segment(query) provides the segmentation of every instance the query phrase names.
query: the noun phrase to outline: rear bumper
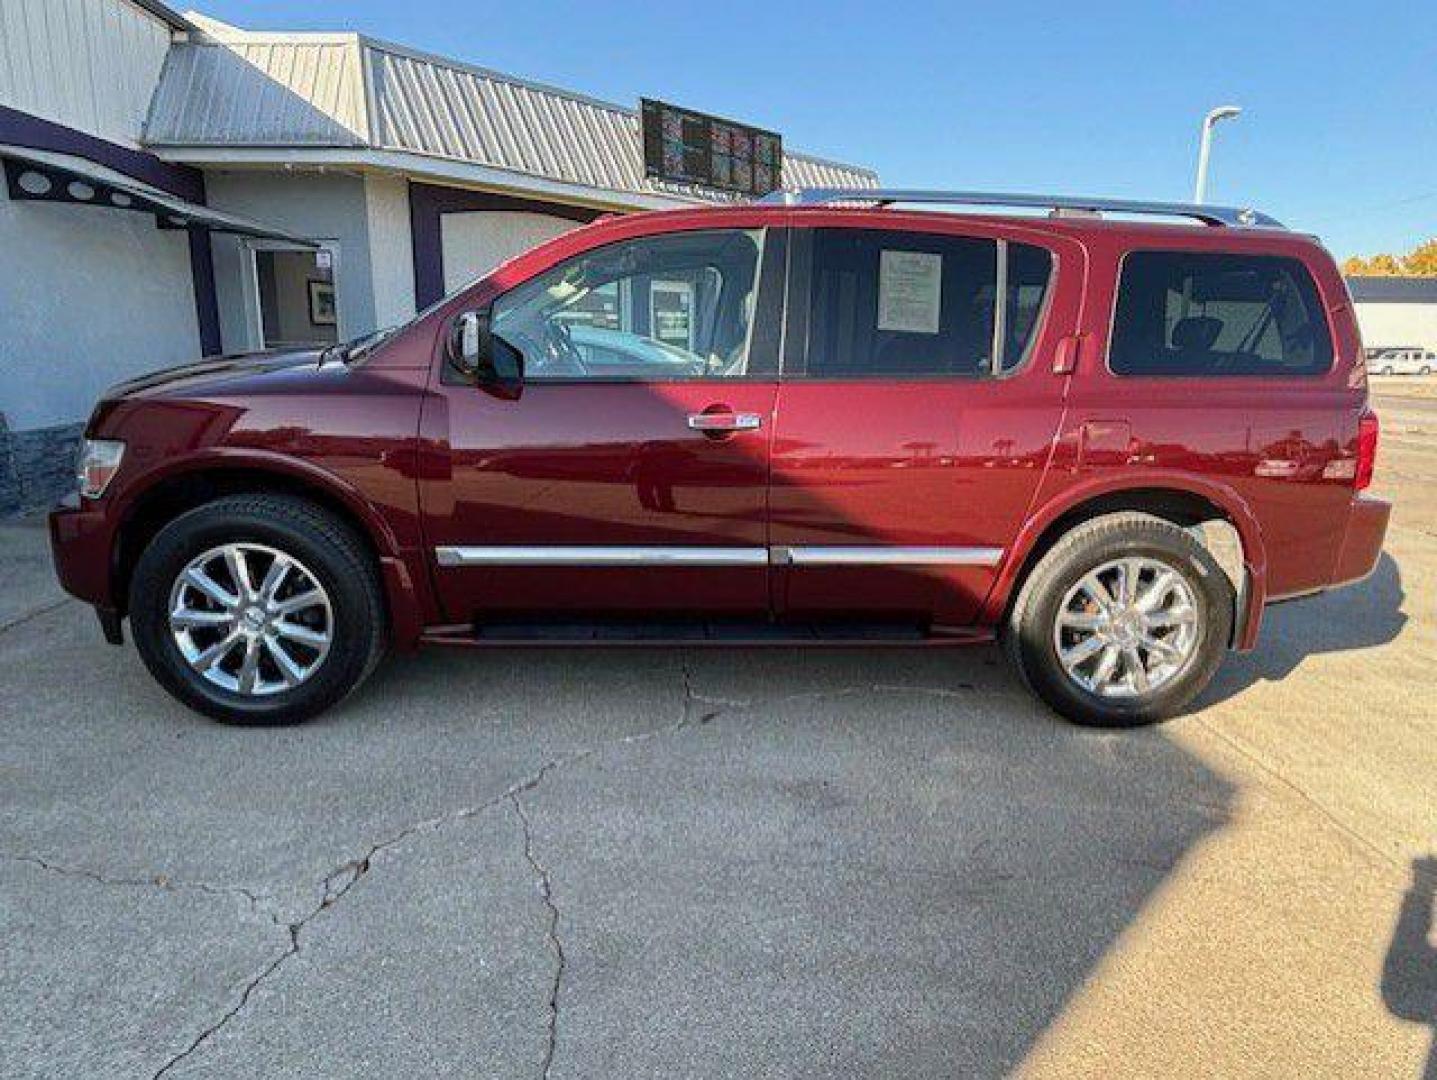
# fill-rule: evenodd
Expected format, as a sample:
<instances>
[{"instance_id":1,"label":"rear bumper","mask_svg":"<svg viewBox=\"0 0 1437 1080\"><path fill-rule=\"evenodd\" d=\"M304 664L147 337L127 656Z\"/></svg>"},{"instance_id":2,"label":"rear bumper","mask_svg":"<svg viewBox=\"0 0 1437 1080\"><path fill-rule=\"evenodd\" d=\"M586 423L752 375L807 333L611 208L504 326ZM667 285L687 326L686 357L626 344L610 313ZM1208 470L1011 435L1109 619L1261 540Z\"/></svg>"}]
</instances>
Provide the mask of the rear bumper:
<instances>
[{"instance_id":1,"label":"rear bumper","mask_svg":"<svg viewBox=\"0 0 1437 1080\"><path fill-rule=\"evenodd\" d=\"M1318 595L1335 588L1359 582L1372 574L1380 560L1392 505L1385 500L1357 494L1352 500L1337 558L1328 582L1298 592L1275 594L1250 593L1242 611L1234 646L1240 652L1252 651L1257 645L1264 607Z\"/></svg>"},{"instance_id":2,"label":"rear bumper","mask_svg":"<svg viewBox=\"0 0 1437 1080\"><path fill-rule=\"evenodd\" d=\"M1391 513L1391 503L1385 500L1359 495L1353 500L1342 544L1332 578L1332 586L1339 586L1361 581L1370 575L1378 565Z\"/></svg>"},{"instance_id":3,"label":"rear bumper","mask_svg":"<svg viewBox=\"0 0 1437 1080\"><path fill-rule=\"evenodd\" d=\"M112 544L113 528L108 512L71 495L49 514L49 531L55 571L62 587L73 596L102 609L114 609Z\"/></svg>"}]
</instances>

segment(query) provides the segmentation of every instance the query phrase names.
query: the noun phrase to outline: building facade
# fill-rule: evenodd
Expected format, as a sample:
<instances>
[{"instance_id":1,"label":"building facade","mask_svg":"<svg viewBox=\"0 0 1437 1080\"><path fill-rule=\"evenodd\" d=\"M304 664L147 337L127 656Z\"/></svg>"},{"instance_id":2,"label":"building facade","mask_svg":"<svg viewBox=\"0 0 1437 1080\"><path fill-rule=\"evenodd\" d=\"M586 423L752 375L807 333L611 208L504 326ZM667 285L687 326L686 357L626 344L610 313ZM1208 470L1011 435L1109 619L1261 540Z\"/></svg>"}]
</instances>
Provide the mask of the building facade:
<instances>
[{"instance_id":1,"label":"building facade","mask_svg":"<svg viewBox=\"0 0 1437 1080\"><path fill-rule=\"evenodd\" d=\"M94 400L114 382L198 356L348 339L401 320L530 246L605 213L693 206L716 196L645 178L638 111L356 34L251 33L193 13L182 17L155 0L0 0L0 310L0 514L41 506L69 487L74 445ZM787 151L783 164L784 186L875 186L870 170Z\"/></svg>"},{"instance_id":2,"label":"building facade","mask_svg":"<svg viewBox=\"0 0 1437 1080\"><path fill-rule=\"evenodd\" d=\"M1437 278L1353 277L1347 278L1365 348L1411 348L1437 352Z\"/></svg>"}]
</instances>

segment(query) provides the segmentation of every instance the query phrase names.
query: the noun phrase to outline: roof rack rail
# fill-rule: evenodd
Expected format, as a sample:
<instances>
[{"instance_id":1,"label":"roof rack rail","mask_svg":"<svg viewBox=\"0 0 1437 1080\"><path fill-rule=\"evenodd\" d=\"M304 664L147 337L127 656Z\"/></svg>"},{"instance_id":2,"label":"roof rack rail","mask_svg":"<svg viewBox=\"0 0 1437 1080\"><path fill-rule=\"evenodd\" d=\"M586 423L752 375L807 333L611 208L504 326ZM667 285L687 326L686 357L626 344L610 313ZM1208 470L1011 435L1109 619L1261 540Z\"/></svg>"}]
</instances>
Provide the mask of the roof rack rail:
<instances>
[{"instance_id":1,"label":"roof rack rail","mask_svg":"<svg viewBox=\"0 0 1437 1080\"><path fill-rule=\"evenodd\" d=\"M1024 208L1097 214L1104 212L1190 218L1211 226L1285 228L1275 219L1257 210L1199 204L1060 195L907 189L861 188L839 188L835 187L775 191L761 199L761 203L797 206L814 206L851 202L885 207L895 203L907 203Z\"/></svg>"}]
</instances>

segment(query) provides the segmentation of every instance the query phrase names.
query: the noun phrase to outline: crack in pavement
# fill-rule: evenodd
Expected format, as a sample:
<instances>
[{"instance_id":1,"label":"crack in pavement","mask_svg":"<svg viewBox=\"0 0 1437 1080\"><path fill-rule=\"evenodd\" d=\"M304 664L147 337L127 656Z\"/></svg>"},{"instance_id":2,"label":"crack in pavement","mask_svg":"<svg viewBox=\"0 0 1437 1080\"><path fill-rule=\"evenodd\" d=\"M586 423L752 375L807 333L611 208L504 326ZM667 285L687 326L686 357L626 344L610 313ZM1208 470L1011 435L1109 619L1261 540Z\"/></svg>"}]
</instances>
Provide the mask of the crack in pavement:
<instances>
[{"instance_id":1,"label":"crack in pavement","mask_svg":"<svg viewBox=\"0 0 1437 1080\"><path fill-rule=\"evenodd\" d=\"M496 797L412 824L368 848L363 856L340 865L323 877L323 895L316 906L295 922L284 924L270 912L271 919L288 930L289 940L285 950L245 984L235 1005L215 1022L202 1030L185 1049L171 1057L151 1078L158 1080L184 1061L243 1012L257 988L279 972L287 962L301 951L300 936L314 918L338 903L371 870L374 860L421 833L433 833L455 823L471 819L508 801L518 815L523 829L525 858L539 878L542 895L550 913L549 940L558 960L549 998L549 1030L543 1069L547 1078L557 1043L558 1000L565 961L562 946L557 934L558 912L552 901L552 883L547 869L534 857L529 820L518 797L538 786L550 772L590 758L616 746L632 745L676 733L691 724L695 699L687 659L682 661L683 700L679 720L665 726L601 742L594 746L549 760L527 777L513 784ZM717 711L704 714L700 722L706 722L717 715Z\"/></svg>"},{"instance_id":2,"label":"crack in pavement","mask_svg":"<svg viewBox=\"0 0 1437 1080\"><path fill-rule=\"evenodd\" d=\"M515 813L522 829L525 859L533 873L548 913L547 940L556 962L547 1003L548 1017L543 1076L549 1076L557 1049L559 1005L566 960L559 932L559 910L553 899L553 876L535 854L532 822L520 798L540 785L549 774L618 747L635 745L672 735L690 726L707 724L726 711L741 711L798 700L817 700L846 697L867 693L912 693L944 697L963 697L984 693L967 684L954 688L883 684L859 684L823 690L753 698L746 701L702 695L695 691L687 656L681 661L683 699L679 718L671 724L607 740L548 761L492 798L410 824L364 850L363 854L332 869L321 880L322 895L312 908L293 921L287 921L270 908L271 898L242 887L171 879L164 875L120 879L85 869L61 866L34 856L0 854L4 858L33 864L53 873L84 878L106 885L190 890L244 898L255 912L262 914L288 935L285 948L244 984L235 1003L214 1022L201 1030L184 1049L170 1057L152 1076L158 1080L186 1061L245 1011L259 986L277 976L288 962L302 951L301 938L313 920L336 905L369 873L378 857L392 852L410 840L477 817L507 802ZM700 711L694 707L699 704L716 707Z\"/></svg>"},{"instance_id":3,"label":"crack in pavement","mask_svg":"<svg viewBox=\"0 0 1437 1080\"><path fill-rule=\"evenodd\" d=\"M1383 870L1405 871L1405 866L1394 853L1386 850L1359 830L1342 819L1336 811L1284 772L1280 766L1268 761L1262 753L1237 736L1224 731L1218 724L1201 714L1195 714L1191 719L1201 728L1242 758L1258 771L1295 796L1370 860L1379 864Z\"/></svg>"},{"instance_id":4,"label":"crack in pavement","mask_svg":"<svg viewBox=\"0 0 1437 1080\"><path fill-rule=\"evenodd\" d=\"M253 912L262 915L277 925L283 925L268 905L270 898L239 885L223 885L174 878L162 873L137 877L113 877L87 868L62 865L36 855L7 852L0 852L0 860L32 865L55 875L86 880L109 887L149 888L172 892L193 891L215 896L222 896L244 899Z\"/></svg>"},{"instance_id":5,"label":"crack in pavement","mask_svg":"<svg viewBox=\"0 0 1437 1080\"><path fill-rule=\"evenodd\" d=\"M27 611L0 624L0 634L10 631L28 623L33 620L67 605L73 602L70 597L65 597Z\"/></svg>"},{"instance_id":6,"label":"crack in pavement","mask_svg":"<svg viewBox=\"0 0 1437 1080\"><path fill-rule=\"evenodd\" d=\"M554 955L555 963L547 1003L547 1034L541 1074L547 1080L551 1071L557 1046L559 999L566 963L566 957L558 931L560 914L553 898L552 880L549 871L534 855L532 824L517 793L510 796L510 801L522 829L524 855L535 877L537 888L547 910L548 923L546 933L549 946Z\"/></svg>"}]
</instances>

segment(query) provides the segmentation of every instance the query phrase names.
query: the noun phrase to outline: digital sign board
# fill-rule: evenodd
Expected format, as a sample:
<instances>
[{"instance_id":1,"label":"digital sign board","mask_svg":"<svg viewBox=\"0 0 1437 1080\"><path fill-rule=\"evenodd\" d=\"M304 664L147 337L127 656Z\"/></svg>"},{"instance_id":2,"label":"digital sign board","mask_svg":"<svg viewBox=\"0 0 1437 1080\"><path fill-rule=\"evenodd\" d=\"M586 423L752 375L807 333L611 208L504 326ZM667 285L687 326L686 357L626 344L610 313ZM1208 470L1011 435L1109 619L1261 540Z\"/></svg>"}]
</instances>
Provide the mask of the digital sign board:
<instances>
[{"instance_id":1,"label":"digital sign board","mask_svg":"<svg viewBox=\"0 0 1437 1080\"><path fill-rule=\"evenodd\" d=\"M778 134L647 98L641 100L641 109L645 172L647 177L676 184L700 186L758 198L782 187L782 140Z\"/></svg>"}]
</instances>

